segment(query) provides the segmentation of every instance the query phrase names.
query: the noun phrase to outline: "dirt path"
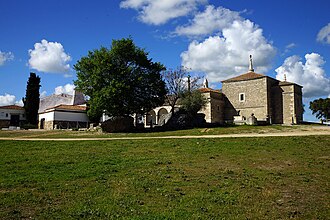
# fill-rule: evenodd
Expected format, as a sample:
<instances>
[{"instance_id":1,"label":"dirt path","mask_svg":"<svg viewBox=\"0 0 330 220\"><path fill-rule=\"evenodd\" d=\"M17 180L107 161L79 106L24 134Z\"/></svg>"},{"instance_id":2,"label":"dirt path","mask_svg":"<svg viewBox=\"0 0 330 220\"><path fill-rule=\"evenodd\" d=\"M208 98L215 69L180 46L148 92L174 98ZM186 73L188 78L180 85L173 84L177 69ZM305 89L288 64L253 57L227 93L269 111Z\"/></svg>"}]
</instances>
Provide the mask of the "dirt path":
<instances>
[{"instance_id":1,"label":"dirt path","mask_svg":"<svg viewBox=\"0 0 330 220\"><path fill-rule=\"evenodd\" d=\"M99 138L40 138L32 137L34 138L24 137L10 137L12 138L1 137L0 140L4 140L27 141L83 141L94 140L92 141L99 140L134 140L157 139L190 139L194 138L198 139L203 138L227 138L262 137L274 137L297 136L313 136L326 135L330 135L330 126L326 127L321 127L316 129L312 129L295 131L284 132L268 133L252 133L230 134L208 135L197 135L175 136L169 136L147 137L121 137Z\"/></svg>"}]
</instances>

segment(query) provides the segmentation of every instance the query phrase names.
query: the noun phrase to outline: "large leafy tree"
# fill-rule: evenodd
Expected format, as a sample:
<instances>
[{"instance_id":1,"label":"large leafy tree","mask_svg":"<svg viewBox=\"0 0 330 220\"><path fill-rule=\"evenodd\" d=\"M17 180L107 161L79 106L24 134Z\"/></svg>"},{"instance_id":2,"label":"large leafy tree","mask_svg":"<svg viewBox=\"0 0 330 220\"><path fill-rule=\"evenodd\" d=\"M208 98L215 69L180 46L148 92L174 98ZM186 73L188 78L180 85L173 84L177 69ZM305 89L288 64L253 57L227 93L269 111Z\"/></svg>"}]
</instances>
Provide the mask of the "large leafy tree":
<instances>
[{"instance_id":1,"label":"large leafy tree","mask_svg":"<svg viewBox=\"0 0 330 220\"><path fill-rule=\"evenodd\" d=\"M330 98L323 99L322 98L315 100L311 102L310 103L310 109L312 110L312 114L315 114L318 119L325 120L329 120L330 118Z\"/></svg>"},{"instance_id":2,"label":"large leafy tree","mask_svg":"<svg viewBox=\"0 0 330 220\"><path fill-rule=\"evenodd\" d=\"M74 67L77 73L77 80L73 83L76 85L76 89L82 92L89 97L89 107L88 114L90 118L95 119L99 118L104 110L111 116L126 116L135 113L143 114L155 107L163 104L166 91L164 82L161 77L161 72L166 69L162 64L155 62L148 58L148 53L136 46L131 38L117 40L113 40L110 50L102 46L99 50L90 51L87 56L80 59Z\"/></svg>"},{"instance_id":3,"label":"large leafy tree","mask_svg":"<svg viewBox=\"0 0 330 220\"><path fill-rule=\"evenodd\" d=\"M38 122L38 112L40 99L40 95L39 90L41 86L40 83L40 77L38 76L34 73L30 73L29 80L28 78L26 90L26 95L23 99L23 100L27 123L33 125L37 126Z\"/></svg>"}]
</instances>

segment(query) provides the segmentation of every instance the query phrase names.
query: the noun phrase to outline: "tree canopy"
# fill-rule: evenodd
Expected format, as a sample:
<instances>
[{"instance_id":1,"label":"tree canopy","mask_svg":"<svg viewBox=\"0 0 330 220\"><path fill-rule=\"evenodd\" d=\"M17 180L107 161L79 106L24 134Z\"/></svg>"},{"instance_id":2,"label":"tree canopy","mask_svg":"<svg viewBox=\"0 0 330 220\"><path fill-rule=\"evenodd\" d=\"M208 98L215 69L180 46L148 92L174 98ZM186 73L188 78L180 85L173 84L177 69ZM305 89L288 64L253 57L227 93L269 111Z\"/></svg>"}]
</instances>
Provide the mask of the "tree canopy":
<instances>
[{"instance_id":1,"label":"tree canopy","mask_svg":"<svg viewBox=\"0 0 330 220\"><path fill-rule=\"evenodd\" d=\"M40 95L39 90L41 86L40 83L40 77L38 76L34 73L30 73L30 76L27 82L26 92L26 96L21 100L23 100L27 123L33 125L37 126L38 122L38 112L40 99Z\"/></svg>"},{"instance_id":2,"label":"tree canopy","mask_svg":"<svg viewBox=\"0 0 330 220\"><path fill-rule=\"evenodd\" d=\"M180 102L181 106L181 108L187 112L188 116L193 117L197 114L197 113L206 103L207 102L205 98L201 92L197 89L194 90L190 92L191 91L189 91L183 94L183 95Z\"/></svg>"},{"instance_id":3,"label":"tree canopy","mask_svg":"<svg viewBox=\"0 0 330 220\"><path fill-rule=\"evenodd\" d=\"M73 66L77 73L77 80L73 83L76 85L76 89L82 92L89 97L89 106L88 115L94 119L100 117L104 109L109 116L126 116L135 113L142 114L149 111L155 107L163 104L166 93L165 84L161 76L161 72L166 69L162 64L155 62L148 58L148 53L136 46L131 38L126 38L119 40L113 40L110 50L102 46L99 50L90 51L86 57L83 57Z\"/></svg>"},{"instance_id":4,"label":"tree canopy","mask_svg":"<svg viewBox=\"0 0 330 220\"><path fill-rule=\"evenodd\" d=\"M184 67L180 67L175 70L170 70L164 71L162 75L164 80L166 84L166 88L167 92L166 101L171 107L172 114L174 112L174 108L180 98L183 98L184 94L185 94L190 90L196 90L199 86L198 82L200 78L201 77L195 77L191 78L190 74ZM188 77L190 81L189 84L189 89L188 86Z\"/></svg>"},{"instance_id":5,"label":"tree canopy","mask_svg":"<svg viewBox=\"0 0 330 220\"><path fill-rule=\"evenodd\" d=\"M315 100L311 102L310 103L310 109L312 110L312 114L315 114L317 118L322 120L326 120L330 119L330 98L326 98L324 99L320 98L320 99Z\"/></svg>"}]
</instances>

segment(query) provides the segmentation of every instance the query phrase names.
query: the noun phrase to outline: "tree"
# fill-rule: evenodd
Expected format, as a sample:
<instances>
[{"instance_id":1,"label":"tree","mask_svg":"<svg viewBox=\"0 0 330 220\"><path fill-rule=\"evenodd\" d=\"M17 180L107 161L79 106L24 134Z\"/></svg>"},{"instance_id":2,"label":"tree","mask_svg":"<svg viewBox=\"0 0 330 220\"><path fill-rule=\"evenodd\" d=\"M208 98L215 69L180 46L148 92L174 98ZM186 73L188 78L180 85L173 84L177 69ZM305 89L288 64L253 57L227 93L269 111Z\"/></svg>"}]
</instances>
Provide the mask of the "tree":
<instances>
[{"instance_id":1,"label":"tree","mask_svg":"<svg viewBox=\"0 0 330 220\"><path fill-rule=\"evenodd\" d=\"M185 110L189 117L193 118L202 107L206 104L206 100L203 96L201 92L197 89L194 90L190 92L189 91L184 94L180 102L181 106L182 109Z\"/></svg>"},{"instance_id":2,"label":"tree","mask_svg":"<svg viewBox=\"0 0 330 220\"><path fill-rule=\"evenodd\" d=\"M164 71L162 75L164 80L166 84L166 88L167 92L166 101L171 107L171 111L173 115L174 111L174 110L177 103L180 98L182 98L185 93L189 90L194 90L198 88L199 86L198 82L200 78L201 77L197 77L191 78L189 73L184 67L180 67L175 70L172 70ZM190 83L190 88L188 88L188 83L187 81L189 77Z\"/></svg>"},{"instance_id":3,"label":"tree","mask_svg":"<svg viewBox=\"0 0 330 220\"><path fill-rule=\"evenodd\" d=\"M163 65L148 58L148 53L136 46L131 38L117 40L113 40L110 50L102 46L99 50L90 51L86 57L83 57L73 66L77 73L77 79L74 83L79 91L90 97L88 115L93 118L100 117L103 111L106 111L109 116L127 116L134 113L143 114L155 107L163 104L166 92L165 88L165 84L161 77L161 71L166 70Z\"/></svg>"},{"instance_id":4,"label":"tree","mask_svg":"<svg viewBox=\"0 0 330 220\"><path fill-rule=\"evenodd\" d=\"M41 86L40 83L40 77L38 76L34 73L30 73L30 76L27 82L26 92L26 96L21 100L23 100L27 123L33 125L37 126L38 122L38 112L40 99L40 95L39 90Z\"/></svg>"},{"instance_id":5,"label":"tree","mask_svg":"<svg viewBox=\"0 0 330 220\"><path fill-rule=\"evenodd\" d=\"M312 114L315 114L317 118L322 120L323 123L323 120L329 120L330 118L330 98L323 99L321 98L310 102L310 107L308 107L312 110Z\"/></svg>"}]
</instances>

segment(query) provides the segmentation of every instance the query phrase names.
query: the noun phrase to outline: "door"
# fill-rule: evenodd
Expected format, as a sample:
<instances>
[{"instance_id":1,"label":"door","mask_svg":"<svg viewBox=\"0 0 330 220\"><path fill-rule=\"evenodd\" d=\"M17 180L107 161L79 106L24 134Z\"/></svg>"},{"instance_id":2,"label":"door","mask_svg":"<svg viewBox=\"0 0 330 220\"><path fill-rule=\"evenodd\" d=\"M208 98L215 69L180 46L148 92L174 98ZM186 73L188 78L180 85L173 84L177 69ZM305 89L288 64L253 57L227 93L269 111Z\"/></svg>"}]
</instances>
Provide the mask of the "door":
<instances>
[{"instance_id":1,"label":"door","mask_svg":"<svg viewBox=\"0 0 330 220\"><path fill-rule=\"evenodd\" d=\"M40 129L44 129L45 119L46 118L42 118L40 121Z\"/></svg>"},{"instance_id":2,"label":"door","mask_svg":"<svg viewBox=\"0 0 330 220\"><path fill-rule=\"evenodd\" d=\"M19 125L20 120L19 115L11 115L10 124L10 126L14 126L18 127Z\"/></svg>"}]
</instances>

